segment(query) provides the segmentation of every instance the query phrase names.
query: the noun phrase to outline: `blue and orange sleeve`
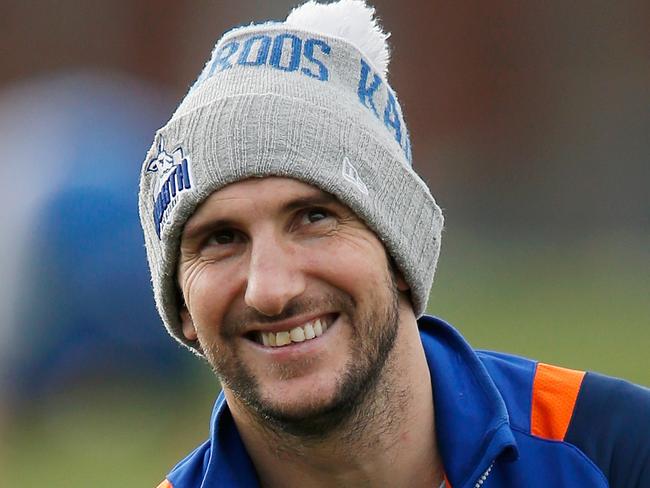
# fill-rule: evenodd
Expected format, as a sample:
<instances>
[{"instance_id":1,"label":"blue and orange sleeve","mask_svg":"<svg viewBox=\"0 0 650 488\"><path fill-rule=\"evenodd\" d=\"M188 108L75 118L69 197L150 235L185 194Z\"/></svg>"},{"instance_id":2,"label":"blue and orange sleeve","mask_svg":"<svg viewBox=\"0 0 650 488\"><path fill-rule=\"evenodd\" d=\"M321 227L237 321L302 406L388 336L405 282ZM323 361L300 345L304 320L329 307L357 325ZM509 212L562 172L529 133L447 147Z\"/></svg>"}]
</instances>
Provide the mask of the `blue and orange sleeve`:
<instances>
[{"instance_id":1,"label":"blue and orange sleeve","mask_svg":"<svg viewBox=\"0 0 650 488\"><path fill-rule=\"evenodd\" d=\"M564 439L573 415L576 403L585 373L583 372L550 365L543 363L538 363L533 382L530 426L531 434L545 439L561 441Z\"/></svg>"},{"instance_id":2,"label":"blue and orange sleeve","mask_svg":"<svg viewBox=\"0 0 650 488\"><path fill-rule=\"evenodd\" d=\"M576 447L596 465L607 479L610 486L620 488L650 487L650 390L620 379L538 363L533 380L530 425L531 434L548 440L565 442Z\"/></svg>"},{"instance_id":3,"label":"blue and orange sleeve","mask_svg":"<svg viewBox=\"0 0 650 488\"><path fill-rule=\"evenodd\" d=\"M603 472L611 487L631 488L650 487L650 389L622 380L590 372L585 375L582 387L578 396L572 419L564 440L578 448Z\"/></svg>"}]
</instances>

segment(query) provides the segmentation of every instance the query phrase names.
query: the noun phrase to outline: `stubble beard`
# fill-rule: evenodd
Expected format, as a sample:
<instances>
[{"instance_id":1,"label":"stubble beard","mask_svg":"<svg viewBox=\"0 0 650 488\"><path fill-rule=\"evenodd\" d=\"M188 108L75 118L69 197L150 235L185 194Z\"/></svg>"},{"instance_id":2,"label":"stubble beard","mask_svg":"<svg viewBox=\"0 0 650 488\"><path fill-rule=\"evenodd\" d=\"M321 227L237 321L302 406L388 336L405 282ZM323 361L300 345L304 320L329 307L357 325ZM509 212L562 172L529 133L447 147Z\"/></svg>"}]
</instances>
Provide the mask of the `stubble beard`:
<instances>
[{"instance_id":1,"label":"stubble beard","mask_svg":"<svg viewBox=\"0 0 650 488\"><path fill-rule=\"evenodd\" d=\"M391 375L390 357L395 345L399 323L399 293L393 278L387 285L386 296L367 311L361 313L350 296L342 293L320 298L318 305L314 300L293 303L287 306L281 317L268 318L258 317L258 321L280 320L322 307L324 301L347 317L351 328L350 357L345 368L345 373L339 378L334 396L327 403L315 402L307 405L299 411L271 403L262 397L257 379L239 356L219 351L219 347L202 347L207 359L220 380L248 410L261 428L276 436L289 436L297 438L306 443L318 443L337 433L345 432L345 436L351 443L354 437L360 437L368 425L388 410L387 402L391 399L390 382L385 379ZM224 321L224 331L241 330L238 321ZM252 314L248 310L247 319Z\"/></svg>"}]
</instances>

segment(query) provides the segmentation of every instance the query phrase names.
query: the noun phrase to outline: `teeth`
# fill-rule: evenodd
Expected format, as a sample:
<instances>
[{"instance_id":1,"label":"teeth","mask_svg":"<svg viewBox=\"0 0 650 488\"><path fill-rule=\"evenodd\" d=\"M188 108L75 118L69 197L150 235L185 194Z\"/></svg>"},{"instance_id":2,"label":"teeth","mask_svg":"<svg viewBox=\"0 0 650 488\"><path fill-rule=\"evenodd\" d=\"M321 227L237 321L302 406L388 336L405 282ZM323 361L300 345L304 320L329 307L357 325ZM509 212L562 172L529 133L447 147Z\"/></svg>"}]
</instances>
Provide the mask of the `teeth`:
<instances>
[{"instance_id":1,"label":"teeth","mask_svg":"<svg viewBox=\"0 0 650 488\"><path fill-rule=\"evenodd\" d=\"M299 343L319 337L326 331L328 327L325 320L317 319L315 321L306 323L305 325L293 328L289 331L275 332L261 332L261 341L264 346L271 347L278 347L288 345L292 343Z\"/></svg>"},{"instance_id":2,"label":"teeth","mask_svg":"<svg viewBox=\"0 0 650 488\"><path fill-rule=\"evenodd\" d=\"M291 340L289 332L284 331L276 334L276 345L278 346L282 346L287 345L291 343Z\"/></svg>"},{"instance_id":3,"label":"teeth","mask_svg":"<svg viewBox=\"0 0 650 488\"><path fill-rule=\"evenodd\" d=\"M302 327L295 327L297 328L293 328L290 332L290 337L292 342L303 342L305 339L305 335L304 331Z\"/></svg>"},{"instance_id":4,"label":"teeth","mask_svg":"<svg viewBox=\"0 0 650 488\"><path fill-rule=\"evenodd\" d=\"M320 320L316 320L314 324L314 332L316 337L317 337L321 336L323 332L321 322Z\"/></svg>"},{"instance_id":5,"label":"teeth","mask_svg":"<svg viewBox=\"0 0 650 488\"><path fill-rule=\"evenodd\" d=\"M315 336L315 332L313 327L311 323L307 323L304 327L304 335L306 340L313 339Z\"/></svg>"}]
</instances>

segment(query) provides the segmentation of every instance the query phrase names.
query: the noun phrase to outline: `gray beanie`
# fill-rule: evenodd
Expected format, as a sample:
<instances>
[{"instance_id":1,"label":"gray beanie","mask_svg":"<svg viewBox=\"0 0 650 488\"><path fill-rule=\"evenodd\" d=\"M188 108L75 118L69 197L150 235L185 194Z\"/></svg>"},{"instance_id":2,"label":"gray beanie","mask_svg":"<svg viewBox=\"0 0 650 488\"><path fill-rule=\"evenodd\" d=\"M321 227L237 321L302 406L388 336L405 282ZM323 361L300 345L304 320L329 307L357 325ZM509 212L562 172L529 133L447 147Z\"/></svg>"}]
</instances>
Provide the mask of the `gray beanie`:
<instances>
[{"instance_id":1,"label":"gray beanie","mask_svg":"<svg viewBox=\"0 0 650 488\"><path fill-rule=\"evenodd\" d=\"M228 184L254 177L279 176L294 178L330 193L353 210L382 241L410 287L412 303L417 317L425 311L439 253L443 217L427 186L412 169L409 136L396 95L387 82L388 49L386 37L374 19L374 11L361 0L344 0L331 4L307 3L294 10L284 22L252 25L231 30L218 41L205 68L168 123L158 131L142 167L139 206L157 308L171 336L195 351L198 345L182 336L176 278L180 239L186 221L208 196Z\"/></svg>"}]
</instances>

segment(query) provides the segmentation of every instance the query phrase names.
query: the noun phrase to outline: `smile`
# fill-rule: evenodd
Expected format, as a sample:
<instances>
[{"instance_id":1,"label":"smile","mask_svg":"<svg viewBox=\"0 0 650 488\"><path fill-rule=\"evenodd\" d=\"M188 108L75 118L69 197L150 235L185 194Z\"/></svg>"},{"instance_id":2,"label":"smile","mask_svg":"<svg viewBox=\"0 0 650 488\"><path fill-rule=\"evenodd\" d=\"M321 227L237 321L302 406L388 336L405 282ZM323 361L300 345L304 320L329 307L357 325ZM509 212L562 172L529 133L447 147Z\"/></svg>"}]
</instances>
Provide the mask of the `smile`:
<instances>
[{"instance_id":1,"label":"smile","mask_svg":"<svg viewBox=\"0 0 650 488\"><path fill-rule=\"evenodd\" d=\"M311 340L321 336L327 331L328 327L333 323L333 316L321 317L284 331L259 331L254 334L255 342L268 347L280 347L289 345L293 343L299 343Z\"/></svg>"}]
</instances>

